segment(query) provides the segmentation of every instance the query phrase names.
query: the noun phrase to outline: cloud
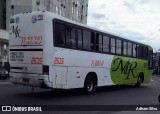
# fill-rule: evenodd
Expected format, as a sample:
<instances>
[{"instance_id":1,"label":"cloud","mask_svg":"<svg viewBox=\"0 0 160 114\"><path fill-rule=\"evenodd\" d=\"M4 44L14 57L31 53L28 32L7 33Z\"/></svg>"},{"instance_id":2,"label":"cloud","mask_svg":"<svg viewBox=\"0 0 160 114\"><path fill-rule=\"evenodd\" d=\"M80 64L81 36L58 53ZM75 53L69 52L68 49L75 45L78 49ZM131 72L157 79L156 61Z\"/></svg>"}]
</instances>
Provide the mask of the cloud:
<instances>
[{"instance_id":1,"label":"cloud","mask_svg":"<svg viewBox=\"0 0 160 114\"><path fill-rule=\"evenodd\" d=\"M104 18L102 19L104 19L106 15L105 14L93 13L92 16L93 18L98 19Z\"/></svg>"},{"instance_id":2,"label":"cloud","mask_svg":"<svg viewBox=\"0 0 160 114\"><path fill-rule=\"evenodd\" d=\"M156 42L160 42L160 34L158 34L160 29L160 13L159 15L160 10L159 3L160 5L160 0L116 0L116 3L115 0L100 0L102 1L96 0L89 0L89 4L88 13L89 13L88 18L88 22L87 24L95 28L97 28L103 30L107 32L111 32L111 33L120 35L123 37L137 41L141 42L145 42L151 45L156 50L155 46L156 47L160 47L160 44ZM154 40L149 40L154 36ZM152 34L149 33L153 32L152 33Z\"/></svg>"},{"instance_id":3,"label":"cloud","mask_svg":"<svg viewBox=\"0 0 160 114\"><path fill-rule=\"evenodd\" d=\"M106 4L103 4L99 7L103 9L107 7Z\"/></svg>"},{"instance_id":4,"label":"cloud","mask_svg":"<svg viewBox=\"0 0 160 114\"><path fill-rule=\"evenodd\" d=\"M134 4L127 1L125 1L123 2L125 7L126 7L131 11L135 11L136 9L134 5L132 5Z\"/></svg>"}]
</instances>

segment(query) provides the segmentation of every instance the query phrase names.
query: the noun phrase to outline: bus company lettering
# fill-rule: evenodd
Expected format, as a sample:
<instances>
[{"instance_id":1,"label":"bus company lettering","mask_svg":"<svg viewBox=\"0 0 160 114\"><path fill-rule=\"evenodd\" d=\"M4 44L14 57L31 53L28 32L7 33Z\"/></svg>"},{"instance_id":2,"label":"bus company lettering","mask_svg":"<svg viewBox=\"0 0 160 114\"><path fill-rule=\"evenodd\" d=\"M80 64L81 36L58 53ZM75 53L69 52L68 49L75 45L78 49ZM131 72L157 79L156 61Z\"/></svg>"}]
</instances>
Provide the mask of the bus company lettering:
<instances>
[{"instance_id":1,"label":"bus company lettering","mask_svg":"<svg viewBox=\"0 0 160 114\"><path fill-rule=\"evenodd\" d=\"M114 72L118 70L122 71L121 72L121 74L125 74L126 75L126 79L129 79L130 73L135 79L138 75L135 76L134 71L134 70L137 66L137 62L133 61L132 62L129 60L124 64L123 60L121 59L123 58L118 58L113 61L114 67L113 69L112 67L112 71Z\"/></svg>"},{"instance_id":2,"label":"bus company lettering","mask_svg":"<svg viewBox=\"0 0 160 114\"><path fill-rule=\"evenodd\" d=\"M17 38L21 38L20 34L21 30L17 27L19 26L14 27L16 26L11 26L10 29L11 33L10 31L10 34L15 34L16 39Z\"/></svg>"},{"instance_id":3,"label":"bus company lettering","mask_svg":"<svg viewBox=\"0 0 160 114\"><path fill-rule=\"evenodd\" d=\"M64 58L56 57L55 56L54 63L55 64L64 64Z\"/></svg>"},{"instance_id":4,"label":"bus company lettering","mask_svg":"<svg viewBox=\"0 0 160 114\"><path fill-rule=\"evenodd\" d=\"M21 45L42 45L42 36L29 36L27 37L22 37Z\"/></svg>"},{"instance_id":5,"label":"bus company lettering","mask_svg":"<svg viewBox=\"0 0 160 114\"><path fill-rule=\"evenodd\" d=\"M91 65L92 66L103 66L104 65L104 61L102 60L92 60Z\"/></svg>"}]
</instances>

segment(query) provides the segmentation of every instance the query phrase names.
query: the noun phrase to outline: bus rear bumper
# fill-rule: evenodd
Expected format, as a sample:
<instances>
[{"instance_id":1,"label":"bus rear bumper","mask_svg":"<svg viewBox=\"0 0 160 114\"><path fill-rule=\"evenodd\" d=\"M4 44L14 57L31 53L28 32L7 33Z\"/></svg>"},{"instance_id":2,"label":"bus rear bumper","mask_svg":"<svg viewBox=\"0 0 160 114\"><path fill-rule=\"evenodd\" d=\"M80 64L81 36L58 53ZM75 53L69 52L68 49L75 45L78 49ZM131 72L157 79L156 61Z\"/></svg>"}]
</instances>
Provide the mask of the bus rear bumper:
<instances>
[{"instance_id":1,"label":"bus rear bumper","mask_svg":"<svg viewBox=\"0 0 160 114\"><path fill-rule=\"evenodd\" d=\"M47 88L49 88L53 85L49 82L48 78L48 75L31 74L16 73L10 73L10 80L13 84L17 84L36 87Z\"/></svg>"}]
</instances>

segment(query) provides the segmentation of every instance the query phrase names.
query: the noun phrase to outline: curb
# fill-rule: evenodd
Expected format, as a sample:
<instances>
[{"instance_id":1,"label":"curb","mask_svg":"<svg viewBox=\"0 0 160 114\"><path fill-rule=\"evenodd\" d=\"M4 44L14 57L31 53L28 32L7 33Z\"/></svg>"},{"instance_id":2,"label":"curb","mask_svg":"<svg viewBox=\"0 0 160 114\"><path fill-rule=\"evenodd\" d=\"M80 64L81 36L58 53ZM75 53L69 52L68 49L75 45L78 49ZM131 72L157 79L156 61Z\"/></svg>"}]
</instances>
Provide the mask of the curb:
<instances>
[{"instance_id":1,"label":"curb","mask_svg":"<svg viewBox=\"0 0 160 114\"><path fill-rule=\"evenodd\" d=\"M0 85L9 84L11 84L11 82L0 82Z\"/></svg>"},{"instance_id":2,"label":"curb","mask_svg":"<svg viewBox=\"0 0 160 114\"><path fill-rule=\"evenodd\" d=\"M0 84L11 84L10 80L8 79L6 80L0 80Z\"/></svg>"},{"instance_id":3,"label":"curb","mask_svg":"<svg viewBox=\"0 0 160 114\"><path fill-rule=\"evenodd\" d=\"M153 76L160 77L160 75L154 75L156 74L152 75Z\"/></svg>"}]
</instances>

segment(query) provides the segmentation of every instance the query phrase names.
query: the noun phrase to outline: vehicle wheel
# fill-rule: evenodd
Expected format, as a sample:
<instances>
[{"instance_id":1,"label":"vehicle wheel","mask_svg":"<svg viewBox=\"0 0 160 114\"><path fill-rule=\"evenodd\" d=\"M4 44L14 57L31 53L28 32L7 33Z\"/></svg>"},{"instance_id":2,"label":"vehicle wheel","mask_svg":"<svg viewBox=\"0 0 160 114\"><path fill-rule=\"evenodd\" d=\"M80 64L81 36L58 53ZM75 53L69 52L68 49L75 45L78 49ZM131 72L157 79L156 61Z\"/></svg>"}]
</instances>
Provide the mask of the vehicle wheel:
<instances>
[{"instance_id":1,"label":"vehicle wheel","mask_svg":"<svg viewBox=\"0 0 160 114\"><path fill-rule=\"evenodd\" d=\"M90 77L88 77L85 81L84 86L84 90L85 94L90 94L94 92L96 84L95 85L95 81L94 78Z\"/></svg>"},{"instance_id":2,"label":"vehicle wheel","mask_svg":"<svg viewBox=\"0 0 160 114\"><path fill-rule=\"evenodd\" d=\"M142 77L140 75L137 80L137 83L135 85L136 87L140 87L142 83Z\"/></svg>"},{"instance_id":3,"label":"vehicle wheel","mask_svg":"<svg viewBox=\"0 0 160 114\"><path fill-rule=\"evenodd\" d=\"M160 96L159 94L158 98L159 104L160 102Z\"/></svg>"}]
</instances>

